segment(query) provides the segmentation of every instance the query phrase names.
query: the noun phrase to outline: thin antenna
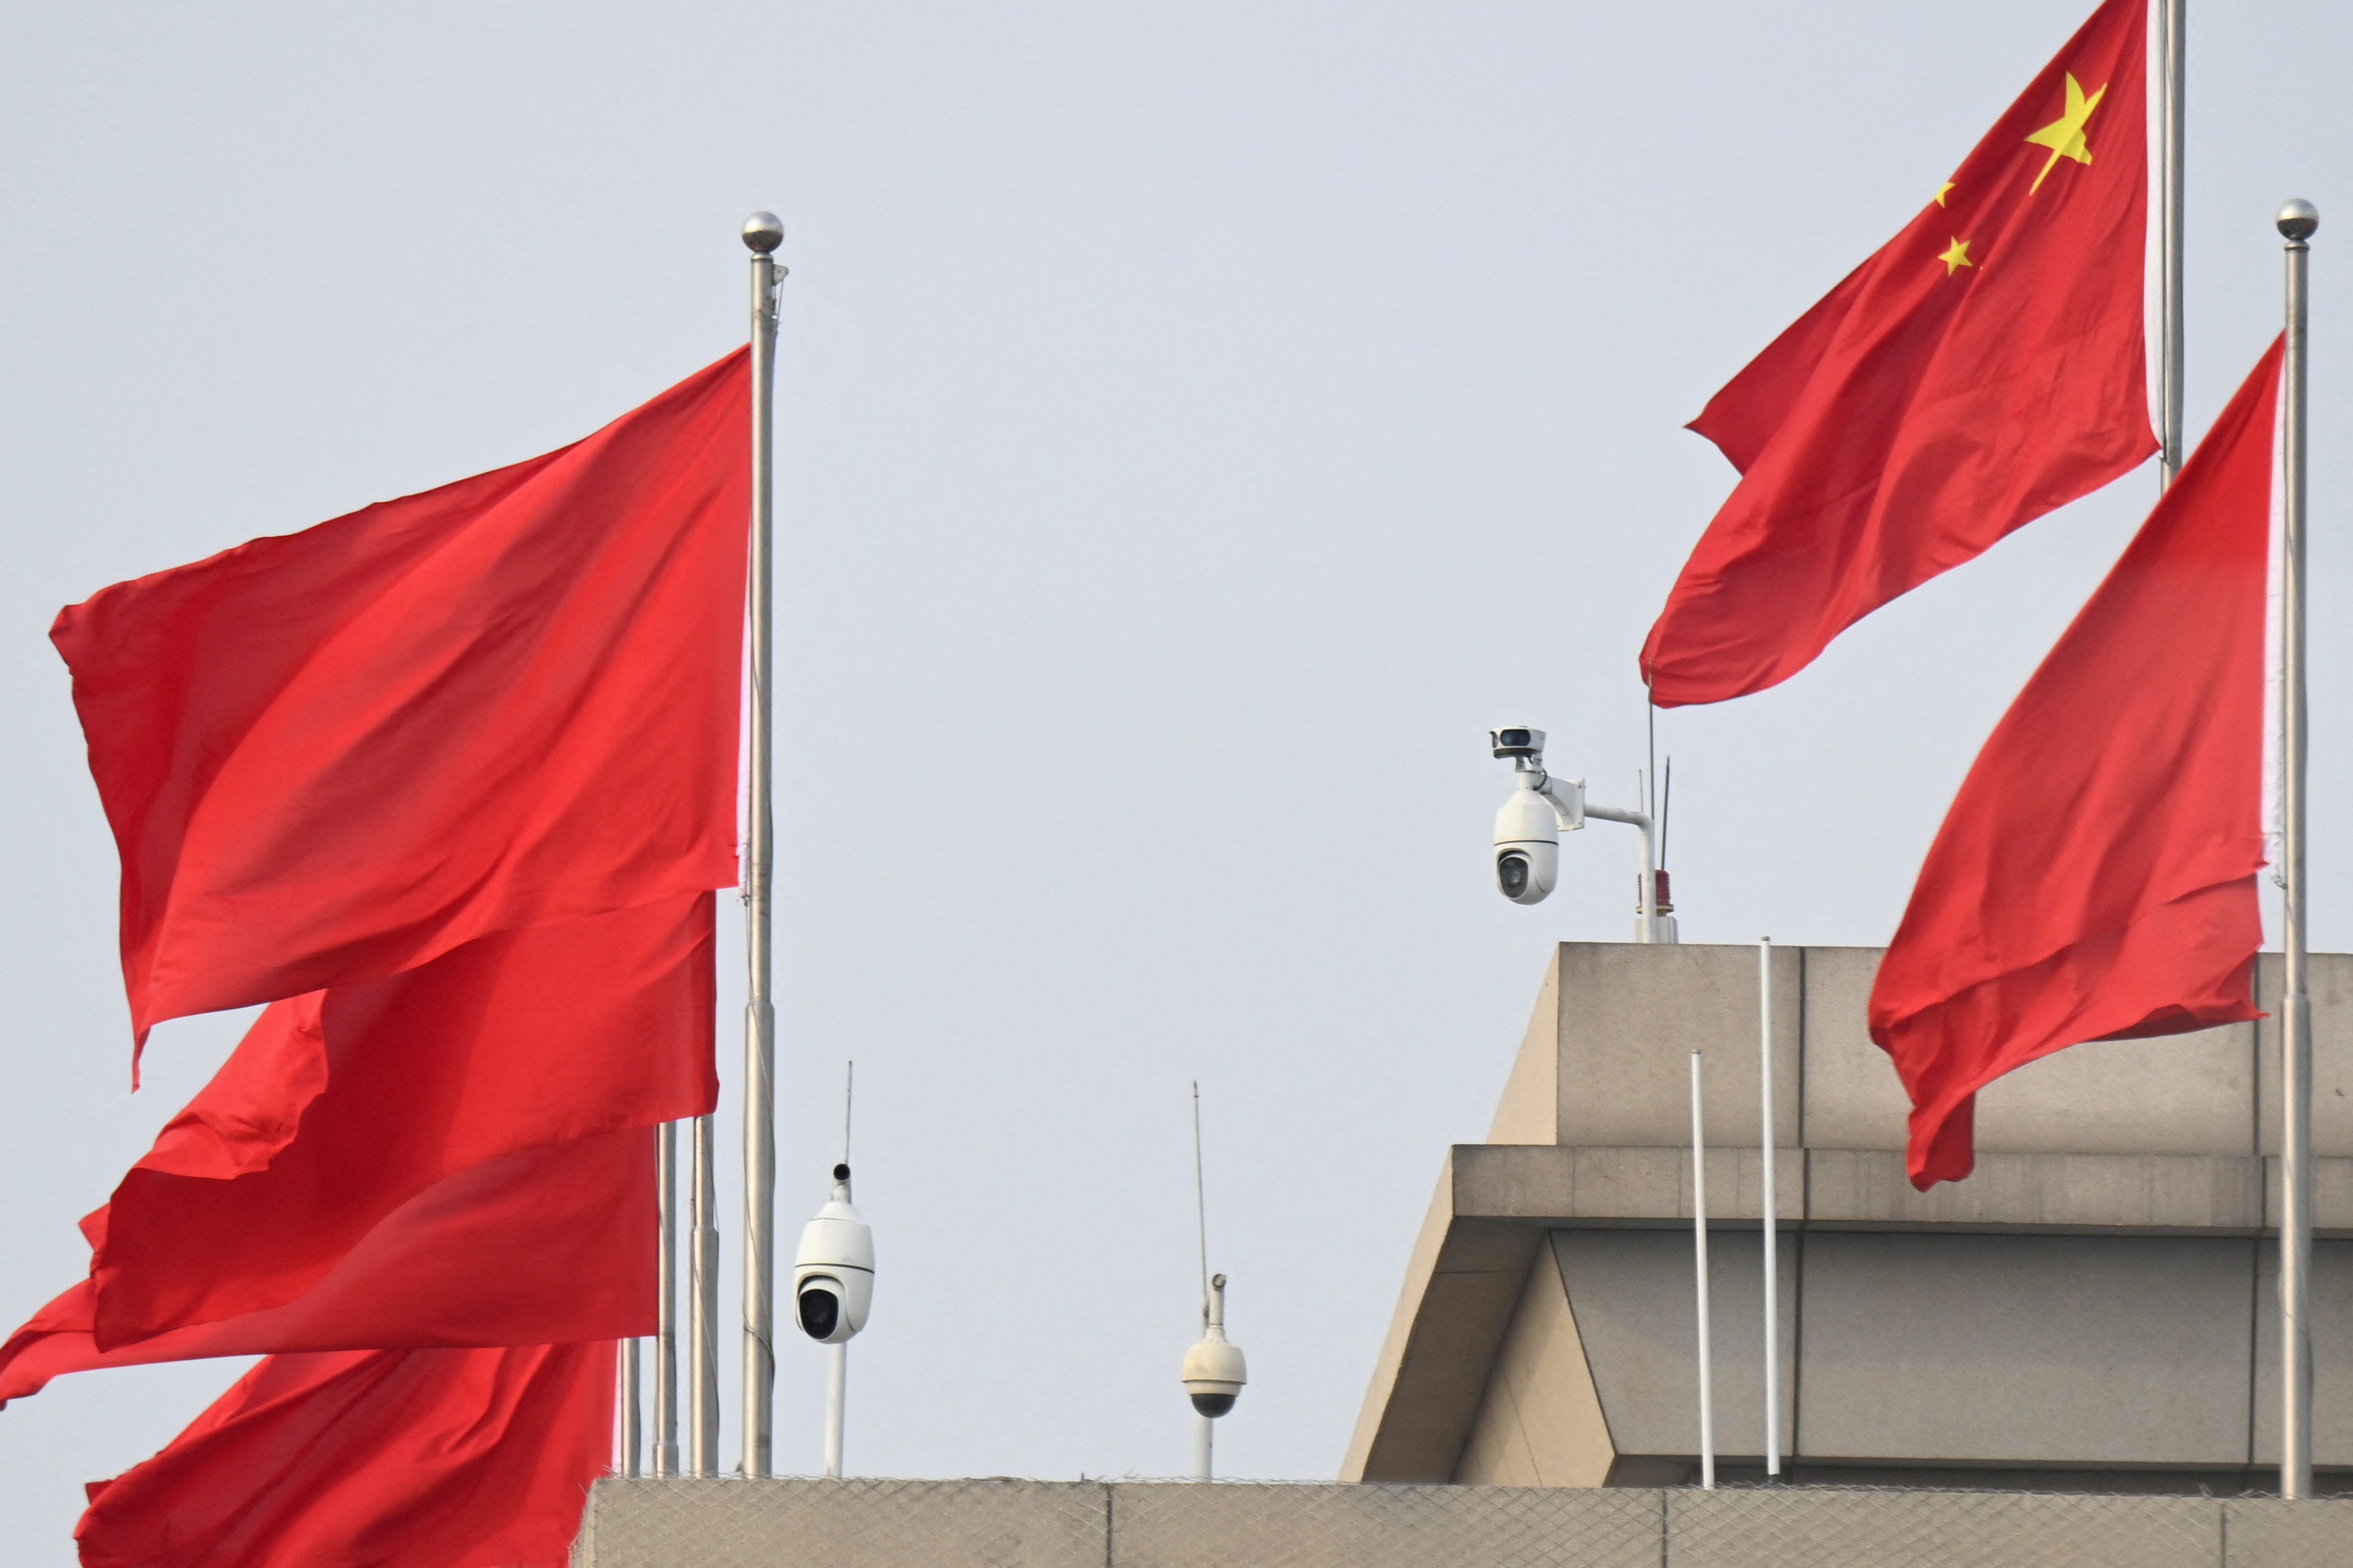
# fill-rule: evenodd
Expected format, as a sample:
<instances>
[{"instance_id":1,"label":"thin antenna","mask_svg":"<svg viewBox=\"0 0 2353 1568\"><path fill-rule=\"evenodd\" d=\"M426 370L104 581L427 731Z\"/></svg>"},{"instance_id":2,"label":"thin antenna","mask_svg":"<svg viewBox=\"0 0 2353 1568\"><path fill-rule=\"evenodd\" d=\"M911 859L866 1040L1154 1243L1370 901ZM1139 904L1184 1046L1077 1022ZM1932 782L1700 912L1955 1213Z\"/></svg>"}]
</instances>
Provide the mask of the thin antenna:
<instances>
[{"instance_id":1,"label":"thin antenna","mask_svg":"<svg viewBox=\"0 0 2353 1568\"><path fill-rule=\"evenodd\" d=\"M854 1100L854 1060L846 1061L844 1125L841 1163L847 1166L850 1160L852 1114Z\"/></svg>"},{"instance_id":2,"label":"thin antenna","mask_svg":"<svg viewBox=\"0 0 2353 1568\"><path fill-rule=\"evenodd\" d=\"M1197 1210L1197 1234L1198 1239L1203 1315L1207 1322L1210 1290L1207 1258L1206 1237L1206 1210L1199 1097L1198 1080L1194 1080L1191 1087L1194 1138L1196 1161Z\"/></svg>"},{"instance_id":3,"label":"thin antenna","mask_svg":"<svg viewBox=\"0 0 2353 1568\"><path fill-rule=\"evenodd\" d=\"M1651 700L1651 688L1646 680L1645 689L1646 743L1650 793L1647 797L1648 813L1657 822L1659 802L1656 791L1658 780L1658 763L1655 732L1656 706ZM1662 849L1661 863L1665 859Z\"/></svg>"},{"instance_id":4,"label":"thin antenna","mask_svg":"<svg viewBox=\"0 0 2353 1568\"><path fill-rule=\"evenodd\" d=\"M1667 838L1669 816L1672 802L1672 754L1666 759L1663 779L1659 819L1659 868L1663 871L1668 864Z\"/></svg>"}]
</instances>

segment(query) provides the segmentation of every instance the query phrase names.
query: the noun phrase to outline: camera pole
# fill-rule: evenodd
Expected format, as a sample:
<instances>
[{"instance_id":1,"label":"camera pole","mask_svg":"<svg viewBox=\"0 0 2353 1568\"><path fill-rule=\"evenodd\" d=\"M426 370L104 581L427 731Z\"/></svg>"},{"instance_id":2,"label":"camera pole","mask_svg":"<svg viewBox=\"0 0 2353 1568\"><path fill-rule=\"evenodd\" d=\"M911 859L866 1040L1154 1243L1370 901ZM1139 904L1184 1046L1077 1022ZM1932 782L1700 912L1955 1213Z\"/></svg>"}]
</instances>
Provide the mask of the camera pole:
<instances>
[{"instance_id":1,"label":"camera pole","mask_svg":"<svg viewBox=\"0 0 2353 1568\"><path fill-rule=\"evenodd\" d=\"M752 254L752 508L749 576L749 645L748 821L743 880L748 953L744 1129L744 1204L743 1410L743 1474L749 1479L772 1475L775 1363L774 1347L775 1054L772 980L773 531L774 389L778 284L786 271L772 257L785 232L776 216L762 210L746 218L741 236Z\"/></svg>"}]
</instances>

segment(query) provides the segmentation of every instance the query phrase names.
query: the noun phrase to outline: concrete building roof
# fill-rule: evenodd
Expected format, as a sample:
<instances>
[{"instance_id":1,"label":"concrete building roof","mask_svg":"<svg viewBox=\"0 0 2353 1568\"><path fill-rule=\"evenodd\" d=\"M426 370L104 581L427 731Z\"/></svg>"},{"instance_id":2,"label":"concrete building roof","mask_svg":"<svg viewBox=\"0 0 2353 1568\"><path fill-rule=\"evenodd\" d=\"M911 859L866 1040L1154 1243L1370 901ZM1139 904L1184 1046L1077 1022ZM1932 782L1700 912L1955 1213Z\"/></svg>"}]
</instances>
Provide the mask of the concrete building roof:
<instances>
[{"instance_id":1,"label":"concrete building roof","mask_svg":"<svg viewBox=\"0 0 2353 1568\"><path fill-rule=\"evenodd\" d=\"M2276 1213L2277 1041L2270 1020L2168 1038L2080 1045L2006 1077L1979 1096L1977 1173L1920 1194L1904 1175L1907 1100L1863 1021L1877 949L1787 947L1773 953L1784 1449L1803 1471L1865 1479L1941 1470L2087 1484L2235 1488L2276 1461L2269 1234ZM1691 1292L1688 1053L1705 1050L1717 1434L1731 1464L1754 1463L1764 1449L1758 962L1754 947L1566 943L1557 948L1486 1142L1449 1151L1341 1477L1345 1479L1585 1486L1682 1480L1696 1454L1695 1311ZM2315 955L2316 1120L2320 1461L2353 1463L2353 956ZM2258 997L2278 994L2274 954L2259 963Z\"/></svg>"}]
</instances>

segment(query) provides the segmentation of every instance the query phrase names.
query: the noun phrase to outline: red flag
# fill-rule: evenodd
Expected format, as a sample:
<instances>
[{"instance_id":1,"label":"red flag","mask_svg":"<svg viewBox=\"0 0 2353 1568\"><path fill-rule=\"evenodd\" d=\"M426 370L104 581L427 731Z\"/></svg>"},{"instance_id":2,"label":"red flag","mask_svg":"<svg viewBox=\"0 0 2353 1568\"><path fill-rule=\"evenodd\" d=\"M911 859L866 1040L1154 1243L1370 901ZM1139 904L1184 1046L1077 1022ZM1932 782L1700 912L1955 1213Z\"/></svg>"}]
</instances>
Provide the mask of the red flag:
<instances>
[{"instance_id":1,"label":"red flag","mask_svg":"<svg viewBox=\"0 0 2353 1568\"><path fill-rule=\"evenodd\" d=\"M2262 800L2274 413L2283 347L2274 342L2105 580L2027 684L1979 753L1937 836L1871 994L1871 1033L1894 1060L1914 1103L1908 1165L1916 1187L1963 1177L1971 1170L1974 1093L2000 1075L2078 1041L2164 1036L2254 1017L2251 962L2263 939L2255 878L2265 858Z\"/></svg>"},{"instance_id":2,"label":"red flag","mask_svg":"<svg viewBox=\"0 0 2353 1568\"><path fill-rule=\"evenodd\" d=\"M621 1337L649 1331L654 1310L652 1124L706 1112L713 1104L712 896L705 892L612 914L486 937L400 976L275 1004L86 1226L93 1246L92 1277L53 1302L0 1349L0 1402L31 1393L58 1373L101 1366L256 1352L524 1343Z\"/></svg>"},{"instance_id":3,"label":"red flag","mask_svg":"<svg viewBox=\"0 0 2353 1568\"><path fill-rule=\"evenodd\" d=\"M703 892L614 913L480 938L402 975L272 1005L232 1057L220 1082L201 1093L117 1188L93 1261L98 1342L106 1349L175 1328L283 1306L316 1283L369 1232L429 1189L488 1161L600 1133L698 1115L715 1104L712 895ZM440 1270L490 1270L522 1294L512 1259L451 1253ZM288 1127L299 1118L300 1132L264 1153L259 1140L215 1131L254 1124ZM248 1049L275 1065L288 1091L249 1092ZM575 1281L550 1281L552 1293L578 1289Z\"/></svg>"},{"instance_id":4,"label":"red flag","mask_svg":"<svg viewBox=\"0 0 2353 1568\"><path fill-rule=\"evenodd\" d=\"M92 768L122 858L121 949L134 1027L141 1038L155 1021L386 977L488 933L627 908L733 882L739 677L748 510L748 353L741 349L583 441L535 459L108 589L60 613L51 635L69 666Z\"/></svg>"},{"instance_id":5,"label":"red flag","mask_svg":"<svg viewBox=\"0 0 2353 1568\"><path fill-rule=\"evenodd\" d=\"M2147 196L2146 22L2144 0L2107 0L1907 226L1721 390L1691 427L1716 443L1744 477L1694 550L1645 645L1641 664L1654 702L1662 707L1722 700L1776 686L1811 662L1845 626L1928 579L1977 555L2010 531L2132 469L2157 448L2147 409L2143 286Z\"/></svg>"},{"instance_id":6,"label":"red flag","mask_svg":"<svg viewBox=\"0 0 2353 1568\"><path fill-rule=\"evenodd\" d=\"M274 1356L259 1363L157 1456L90 1490L91 1503L75 1531L85 1568L565 1568L590 1487L610 1458L615 1347L607 1342L465 1351L401 1351Z\"/></svg>"}]
</instances>

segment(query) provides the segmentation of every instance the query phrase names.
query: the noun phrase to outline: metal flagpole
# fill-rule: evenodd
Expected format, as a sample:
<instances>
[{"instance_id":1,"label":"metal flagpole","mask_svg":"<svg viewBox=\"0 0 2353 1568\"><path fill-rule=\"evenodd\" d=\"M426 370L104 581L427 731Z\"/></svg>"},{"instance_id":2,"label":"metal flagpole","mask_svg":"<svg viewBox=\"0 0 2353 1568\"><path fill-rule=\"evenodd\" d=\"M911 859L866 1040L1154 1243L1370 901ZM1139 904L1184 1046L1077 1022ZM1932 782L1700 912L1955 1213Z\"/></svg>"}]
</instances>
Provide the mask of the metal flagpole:
<instances>
[{"instance_id":1,"label":"metal flagpole","mask_svg":"<svg viewBox=\"0 0 2353 1568\"><path fill-rule=\"evenodd\" d=\"M2159 54L2160 150L2159 257L2160 288L2159 385L2160 487L2168 489L2181 468L2183 458L2183 222L2186 0L2159 0L2158 21Z\"/></svg>"},{"instance_id":2,"label":"metal flagpole","mask_svg":"<svg viewBox=\"0 0 2353 1568\"><path fill-rule=\"evenodd\" d=\"M658 1257L658 1310L654 1374L652 1473L658 1477L675 1477L681 1470L679 1404L678 1269L678 1122L660 1124L657 1136Z\"/></svg>"},{"instance_id":3,"label":"metal flagpole","mask_svg":"<svg viewBox=\"0 0 2353 1568\"><path fill-rule=\"evenodd\" d=\"M717 1360L719 1247L715 1220L715 1117L707 1114L691 1121L691 1233L690 1249L690 1288L691 1308L688 1365L688 1436L687 1473L697 1478L717 1475L719 1431L719 1375Z\"/></svg>"},{"instance_id":4,"label":"metal flagpole","mask_svg":"<svg viewBox=\"0 0 2353 1568\"><path fill-rule=\"evenodd\" d=\"M641 1475L642 1430L640 1370L640 1339L632 1337L618 1342L617 1456L616 1473L627 1479Z\"/></svg>"},{"instance_id":5,"label":"metal flagpole","mask_svg":"<svg viewBox=\"0 0 2353 1568\"><path fill-rule=\"evenodd\" d=\"M2313 1219L2312 1158L2312 1033L2306 979L2306 892L2305 880L2307 734L2306 644L2307 290L2308 240L2318 226L2316 208L2298 198L2281 207L2275 226L2287 241L2282 466L2284 531L2281 633L2283 640L2282 810L2284 978L2281 1014L2283 1112L2279 1298L2282 1386L2281 1496L2293 1499L2312 1494L2313 1375L2309 1309Z\"/></svg>"},{"instance_id":6,"label":"metal flagpole","mask_svg":"<svg viewBox=\"0 0 2353 1568\"><path fill-rule=\"evenodd\" d=\"M1772 1478L1781 1473L1778 1415L1779 1402L1778 1352L1776 1131L1771 942L1768 936L1758 943L1760 1014L1760 1096L1762 1135L1763 1274L1765 1474Z\"/></svg>"},{"instance_id":7,"label":"metal flagpole","mask_svg":"<svg viewBox=\"0 0 2353 1568\"><path fill-rule=\"evenodd\" d=\"M741 236L751 251L753 405L750 589L749 816L744 879L748 954L744 1134L744 1202L743 1424L744 1476L756 1478L773 1474L774 1350L775 1056L772 990L773 521L773 403L778 283L786 272L772 257L785 232L776 215L761 210L745 220Z\"/></svg>"},{"instance_id":8,"label":"metal flagpole","mask_svg":"<svg viewBox=\"0 0 2353 1568\"><path fill-rule=\"evenodd\" d=\"M1709 1490L1715 1488L1715 1454L1712 1387L1712 1356L1709 1304L1709 1282L1702 1077L1703 1053L1695 1050L1691 1055L1691 1095L1693 1142L1693 1208L1694 1230L1699 1433L1702 1487Z\"/></svg>"}]
</instances>

